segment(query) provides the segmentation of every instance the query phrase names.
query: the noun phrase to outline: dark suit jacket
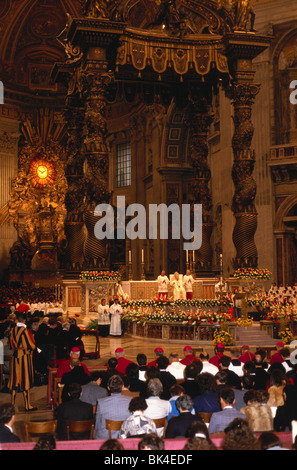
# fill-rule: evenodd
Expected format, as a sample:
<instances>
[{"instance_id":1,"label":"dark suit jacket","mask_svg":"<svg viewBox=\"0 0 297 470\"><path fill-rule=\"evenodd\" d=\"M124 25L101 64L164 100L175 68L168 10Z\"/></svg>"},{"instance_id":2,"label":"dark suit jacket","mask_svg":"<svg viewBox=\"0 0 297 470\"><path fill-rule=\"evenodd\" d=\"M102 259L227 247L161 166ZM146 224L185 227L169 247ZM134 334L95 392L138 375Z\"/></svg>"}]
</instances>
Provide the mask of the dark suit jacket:
<instances>
[{"instance_id":1,"label":"dark suit jacket","mask_svg":"<svg viewBox=\"0 0 297 470\"><path fill-rule=\"evenodd\" d=\"M166 371L160 371L160 376L159 378L162 383L163 387L163 391L160 397L161 399L168 400L171 398L171 395L169 391L171 387L177 383L177 381L176 379L170 372Z\"/></svg>"},{"instance_id":2,"label":"dark suit jacket","mask_svg":"<svg viewBox=\"0 0 297 470\"><path fill-rule=\"evenodd\" d=\"M0 443L7 443L20 442L20 441L19 437L12 433L10 429L5 425L4 424L0 424Z\"/></svg>"},{"instance_id":3,"label":"dark suit jacket","mask_svg":"<svg viewBox=\"0 0 297 470\"><path fill-rule=\"evenodd\" d=\"M186 433L189 428L193 422L198 421L202 422L201 416L194 415L189 412L184 412L175 417L171 418L168 423L165 436L166 438L170 438L187 437Z\"/></svg>"},{"instance_id":4,"label":"dark suit jacket","mask_svg":"<svg viewBox=\"0 0 297 470\"><path fill-rule=\"evenodd\" d=\"M57 435L60 440L67 440L67 434L65 424L65 420L80 421L88 420L93 418L93 407L91 404L84 402L78 398L68 401L64 402L58 407L56 415L57 423ZM89 432L85 433L72 433L70 437L73 440L85 439L89 439Z\"/></svg>"},{"instance_id":5,"label":"dark suit jacket","mask_svg":"<svg viewBox=\"0 0 297 470\"><path fill-rule=\"evenodd\" d=\"M190 396L193 400L198 394L198 387L196 382L195 379L188 379L183 382L179 384L184 388L186 394Z\"/></svg>"}]
</instances>

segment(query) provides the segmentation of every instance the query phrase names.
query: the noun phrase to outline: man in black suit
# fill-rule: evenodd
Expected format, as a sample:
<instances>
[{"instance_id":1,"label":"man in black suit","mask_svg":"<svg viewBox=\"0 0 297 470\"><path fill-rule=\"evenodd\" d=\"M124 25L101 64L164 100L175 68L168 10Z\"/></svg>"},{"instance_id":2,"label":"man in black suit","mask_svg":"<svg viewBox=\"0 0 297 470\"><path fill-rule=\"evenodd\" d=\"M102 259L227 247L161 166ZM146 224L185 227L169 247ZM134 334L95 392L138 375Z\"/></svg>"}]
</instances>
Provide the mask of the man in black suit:
<instances>
[{"instance_id":1,"label":"man in black suit","mask_svg":"<svg viewBox=\"0 0 297 470\"><path fill-rule=\"evenodd\" d=\"M159 378L162 383L163 387L163 391L160 397L162 399L167 400L171 399L170 388L177 383L176 379L171 373L166 370L169 364L169 359L165 356L160 356L157 360L157 366L160 370L160 374Z\"/></svg>"},{"instance_id":2,"label":"man in black suit","mask_svg":"<svg viewBox=\"0 0 297 470\"><path fill-rule=\"evenodd\" d=\"M187 432L190 426L196 421L203 422L202 418L198 415L192 414L193 406L193 399L188 395L180 395L176 400L176 407L180 414L176 417L172 417L168 422L165 438L172 438L187 437Z\"/></svg>"},{"instance_id":3,"label":"man in black suit","mask_svg":"<svg viewBox=\"0 0 297 470\"><path fill-rule=\"evenodd\" d=\"M179 384L184 388L186 394L191 396L192 400L193 399L198 395L199 389L198 391L198 386L196 380L195 380L197 376L201 371L203 367L202 361L195 361L188 365L187 365L184 372L185 376L185 381Z\"/></svg>"},{"instance_id":4,"label":"man in black suit","mask_svg":"<svg viewBox=\"0 0 297 470\"><path fill-rule=\"evenodd\" d=\"M5 403L0 406L0 443L13 443L20 442L20 438L13 433L13 425L15 418L15 409L13 405L9 403Z\"/></svg>"},{"instance_id":5,"label":"man in black suit","mask_svg":"<svg viewBox=\"0 0 297 470\"><path fill-rule=\"evenodd\" d=\"M67 440L67 433L65 424L65 420L78 421L83 421L92 419L94 417L93 412L93 407L91 404L81 401L80 398L82 391L81 384L73 383L69 385L68 393L69 393L70 400L62 403L58 408L56 413L57 425L57 435L59 440ZM70 438L72 440L89 439L90 436L89 431L82 433L71 433Z\"/></svg>"}]
</instances>

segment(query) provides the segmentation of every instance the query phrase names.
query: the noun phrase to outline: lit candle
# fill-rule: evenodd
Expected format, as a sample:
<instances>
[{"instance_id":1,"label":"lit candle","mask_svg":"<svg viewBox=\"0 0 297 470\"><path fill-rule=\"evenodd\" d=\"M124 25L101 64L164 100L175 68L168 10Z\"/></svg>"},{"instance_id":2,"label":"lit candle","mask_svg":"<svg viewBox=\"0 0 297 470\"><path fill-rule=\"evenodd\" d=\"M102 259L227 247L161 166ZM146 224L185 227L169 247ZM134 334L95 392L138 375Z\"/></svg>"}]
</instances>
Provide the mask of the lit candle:
<instances>
[{"instance_id":1,"label":"lit candle","mask_svg":"<svg viewBox=\"0 0 297 470\"><path fill-rule=\"evenodd\" d=\"M142 248L142 264L144 261L144 251Z\"/></svg>"}]
</instances>

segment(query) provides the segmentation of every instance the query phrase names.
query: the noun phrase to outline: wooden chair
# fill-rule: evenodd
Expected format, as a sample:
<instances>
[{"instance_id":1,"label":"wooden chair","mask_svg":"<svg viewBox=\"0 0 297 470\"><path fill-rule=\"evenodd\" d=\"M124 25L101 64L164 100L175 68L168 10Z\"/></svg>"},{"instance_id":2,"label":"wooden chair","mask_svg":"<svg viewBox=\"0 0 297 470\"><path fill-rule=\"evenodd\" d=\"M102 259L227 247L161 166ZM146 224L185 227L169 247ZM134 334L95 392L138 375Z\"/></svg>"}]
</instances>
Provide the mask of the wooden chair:
<instances>
[{"instance_id":1,"label":"wooden chair","mask_svg":"<svg viewBox=\"0 0 297 470\"><path fill-rule=\"evenodd\" d=\"M210 412L200 412L198 413L199 415L203 420L205 424L209 424L211 416L212 416L212 413Z\"/></svg>"},{"instance_id":2,"label":"wooden chair","mask_svg":"<svg viewBox=\"0 0 297 470\"><path fill-rule=\"evenodd\" d=\"M90 435L89 439L92 440L93 438L94 428L95 424L95 420L94 418L89 420L83 421L77 421L65 420L65 424L67 433L67 439L71 441L70 432L84 433L82 432L85 432L90 431Z\"/></svg>"},{"instance_id":3,"label":"wooden chair","mask_svg":"<svg viewBox=\"0 0 297 470\"><path fill-rule=\"evenodd\" d=\"M155 424L157 429L164 427L163 428L163 438L165 438L165 436L167 425L168 416L166 416L161 418L155 419L153 419L153 420Z\"/></svg>"},{"instance_id":4,"label":"wooden chair","mask_svg":"<svg viewBox=\"0 0 297 470\"><path fill-rule=\"evenodd\" d=\"M57 424L57 420L51 420L49 421L28 421L24 422L25 432L25 438L26 442L28 442L36 440L36 437L40 437L47 434L55 434L56 432ZM32 439L34 435L35 439Z\"/></svg>"},{"instance_id":5,"label":"wooden chair","mask_svg":"<svg viewBox=\"0 0 297 470\"><path fill-rule=\"evenodd\" d=\"M108 431L109 435L109 439L113 438L112 437L111 432L114 431L120 431L123 420L114 420L106 419L105 422L105 426Z\"/></svg>"}]
</instances>

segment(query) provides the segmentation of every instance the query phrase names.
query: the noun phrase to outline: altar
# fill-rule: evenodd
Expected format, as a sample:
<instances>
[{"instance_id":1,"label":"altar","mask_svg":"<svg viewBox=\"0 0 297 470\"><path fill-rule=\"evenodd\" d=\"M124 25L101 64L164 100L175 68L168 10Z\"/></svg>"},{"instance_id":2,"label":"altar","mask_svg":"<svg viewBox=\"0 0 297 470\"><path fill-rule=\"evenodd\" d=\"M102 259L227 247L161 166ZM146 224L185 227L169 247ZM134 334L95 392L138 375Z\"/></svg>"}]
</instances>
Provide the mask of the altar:
<instances>
[{"instance_id":1,"label":"altar","mask_svg":"<svg viewBox=\"0 0 297 470\"><path fill-rule=\"evenodd\" d=\"M75 316L79 317L79 322L86 325L92 320L97 319L97 308L102 298L106 298L107 303L112 299L115 293L116 282L113 280L97 280L63 279L63 303L65 306L65 310L68 316ZM148 281L144 280L133 280L129 281L122 281L123 290L128 294L130 300L134 301L153 300L157 298L158 290L157 280ZM217 278L200 278L194 280L193 291L193 299L208 300L215 300L216 296L215 291L215 285L217 282ZM233 279L227 280L230 292L238 286L238 282ZM214 306L205 304L205 310L214 309ZM172 296L172 287L169 287L168 294L170 299Z\"/></svg>"}]
</instances>

